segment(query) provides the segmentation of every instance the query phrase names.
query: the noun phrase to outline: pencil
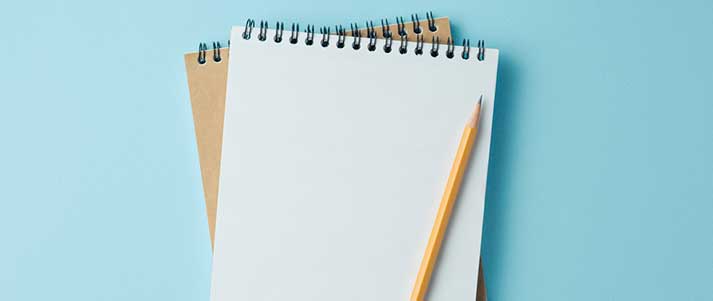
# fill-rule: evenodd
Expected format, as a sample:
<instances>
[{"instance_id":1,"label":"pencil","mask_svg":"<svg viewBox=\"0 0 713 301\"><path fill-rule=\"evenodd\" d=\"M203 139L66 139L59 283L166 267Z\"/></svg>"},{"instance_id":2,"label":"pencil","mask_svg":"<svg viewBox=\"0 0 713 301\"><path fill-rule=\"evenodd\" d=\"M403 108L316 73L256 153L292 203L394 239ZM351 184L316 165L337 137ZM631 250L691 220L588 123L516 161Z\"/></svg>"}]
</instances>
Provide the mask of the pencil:
<instances>
[{"instance_id":1,"label":"pencil","mask_svg":"<svg viewBox=\"0 0 713 301\"><path fill-rule=\"evenodd\" d=\"M467 167L472 148L476 137L483 96L481 95L470 118L466 124L457 151L439 207L435 221L429 237L426 250L420 266L411 296L411 301L423 301L428 289L432 274L443 240L446 229L459 191L463 176Z\"/></svg>"}]
</instances>

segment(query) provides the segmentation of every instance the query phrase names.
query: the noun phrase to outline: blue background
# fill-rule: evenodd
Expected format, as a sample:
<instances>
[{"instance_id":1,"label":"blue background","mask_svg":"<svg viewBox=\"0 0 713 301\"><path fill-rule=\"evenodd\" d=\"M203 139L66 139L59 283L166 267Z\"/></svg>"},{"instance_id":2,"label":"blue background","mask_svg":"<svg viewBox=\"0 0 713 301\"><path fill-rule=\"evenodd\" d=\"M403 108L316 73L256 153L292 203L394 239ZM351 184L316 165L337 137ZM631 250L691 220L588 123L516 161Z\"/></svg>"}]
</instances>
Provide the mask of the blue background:
<instances>
[{"instance_id":1,"label":"blue background","mask_svg":"<svg viewBox=\"0 0 713 301\"><path fill-rule=\"evenodd\" d=\"M0 300L209 300L211 254L183 58L199 41L227 40L229 27L251 18L320 24L337 24L434 11L437 16L451 16L456 38L484 39L501 52L483 251L490 300L713 300L713 71L713 2L709 0L663 1L579 1L563 0L429 1L425 0L341 2L322 0L292 1L124 1L7 1L0 10L0 138Z\"/></svg>"}]
</instances>

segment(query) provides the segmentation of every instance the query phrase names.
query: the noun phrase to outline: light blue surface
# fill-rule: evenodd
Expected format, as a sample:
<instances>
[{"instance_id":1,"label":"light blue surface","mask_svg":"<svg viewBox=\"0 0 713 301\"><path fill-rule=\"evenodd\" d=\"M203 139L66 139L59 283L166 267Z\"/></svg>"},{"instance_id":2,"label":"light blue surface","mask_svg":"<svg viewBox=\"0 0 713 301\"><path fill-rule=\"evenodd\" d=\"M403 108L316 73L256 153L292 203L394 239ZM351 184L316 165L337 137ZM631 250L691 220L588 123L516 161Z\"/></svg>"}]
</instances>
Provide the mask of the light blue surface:
<instances>
[{"instance_id":1,"label":"light blue surface","mask_svg":"<svg viewBox=\"0 0 713 301\"><path fill-rule=\"evenodd\" d=\"M326 1L127 1L7 1L0 11L0 138L0 300L209 300L210 251L195 142L182 55L201 41L227 38L229 27L249 17L320 24L334 24L434 10L437 16L451 16L456 37L483 38L501 53L483 253L490 300L713 300L713 108L713 3L709 0L663 1L605 1L526 0L437 2L422 0L391 2L368 0L357 3Z\"/></svg>"}]
</instances>

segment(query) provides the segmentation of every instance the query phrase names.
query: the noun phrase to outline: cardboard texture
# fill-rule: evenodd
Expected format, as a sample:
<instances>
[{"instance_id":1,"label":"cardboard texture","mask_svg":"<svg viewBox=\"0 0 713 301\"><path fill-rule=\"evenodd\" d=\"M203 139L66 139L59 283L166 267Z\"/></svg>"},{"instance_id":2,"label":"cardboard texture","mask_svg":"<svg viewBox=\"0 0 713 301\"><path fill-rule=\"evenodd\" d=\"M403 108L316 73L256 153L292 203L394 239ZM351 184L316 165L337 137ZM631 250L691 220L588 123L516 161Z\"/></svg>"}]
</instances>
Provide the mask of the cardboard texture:
<instances>
[{"instance_id":1,"label":"cardboard texture","mask_svg":"<svg viewBox=\"0 0 713 301\"><path fill-rule=\"evenodd\" d=\"M220 54L221 60L217 63L213 58L214 49L207 50L204 65L198 62L199 52L186 53L184 57L193 115L206 208L211 243L213 247L218 201L218 195L224 119L226 90L229 56L228 48L220 48ZM442 45L451 34L450 23L448 17L434 18L437 30L432 32L428 29L428 20L421 20L419 23L424 43L431 43L436 36ZM481 263L479 273L477 289L477 301L486 301L487 297ZM414 32L414 23L406 22L403 27L409 41L416 41L417 36ZM394 38L394 46L398 47L399 39L398 24L390 24L389 28ZM381 25L375 23L377 38L383 38ZM347 38L346 43L351 43L352 31L347 31ZM367 28L360 29L362 37L367 37ZM285 37L289 37L289 28L285 32ZM368 42L368 38L362 38L362 43ZM319 39L319 33L315 33L315 40ZM300 39L304 39L304 32L301 32Z\"/></svg>"}]
</instances>

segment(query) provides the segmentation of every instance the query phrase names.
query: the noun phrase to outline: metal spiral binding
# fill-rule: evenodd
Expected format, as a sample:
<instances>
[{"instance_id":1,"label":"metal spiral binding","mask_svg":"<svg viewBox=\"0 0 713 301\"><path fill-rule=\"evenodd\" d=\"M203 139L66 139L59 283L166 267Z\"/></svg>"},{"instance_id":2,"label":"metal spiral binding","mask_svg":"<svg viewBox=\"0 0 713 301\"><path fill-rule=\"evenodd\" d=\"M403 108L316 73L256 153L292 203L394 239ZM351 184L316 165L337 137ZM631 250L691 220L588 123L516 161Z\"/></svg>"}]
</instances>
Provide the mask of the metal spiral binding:
<instances>
[{"instance_id":1,"label":"metal spiral binding","mask_svg":"<svg viewBox=\"0 0 713 301\"><path fill-rule=\"evenodd\" d=\"M291 44L295 44L298 42L299 28L299 24L293 23L292 26L291 31L290 40L289 40Z\"/></svg>"},{"instance_id":2,"label":"metal spiral binding","mask_svg":"<svg viewBox=\"0 0 713 301\"><path fill-rule=\"evenodd\" d=\"M439 37L437 36L433 36L432 39L432 47L430 53L432 57L436 57L438 56L439 44Z\"/></svg>"},{"instance_id":3,"label":"metal spiral binding","mask_svg":"<svg viewBox=\"0 0 713 301\"><path fill-rule=\"evenodd\" d=\"M416 36L414 55L424 55L424 38L422 34L425 28L420 25L420 19L418 14L411 14L411 20L413 24L413 31ZM399 39L398 53L403 54L408 53L408 35L403 17L397 17L396 20ZM393 34L390 29L388 18L383 18L381 22L381 33L384 39L383 52L390 53L393 49ZM369 40L366 49L371 52L376 51L377 39L377 31L372 21L365 22L366 36ZM354 50L361 49L362 33L357 23L350 23L352 41L351 45ZM336 40L336 48L345 48L347 36L346 29L340 25L335 25ZM320 46L329 47L331 35L331 27L327 26L319 28L320 40ZM247 40L251 39L253 30L256 26L256 22L251 19L247 19L241 38ZM290 30L289 43L298 45L300 32L300 25L293 22ZM200 65L206 64L208 47L207 43L199 43L197 60ZM307 25L304 31L306 36L304 40L305 45L310 46L314 44L315 29L314 25ZM284 36L284 22L276 22L273 42L281 43ZM269 27L268 22L260 20L257 38L261 41L266 41ZM440 55L440 38L434 35L431 40L431 48L429 52L432 58ZM470 39L463 39L460 57L464 60L471 59ZM477 52L474 59L484 62L486 49L484 40L477 40ZM455 58L455 42L450 36L446 42L445 56L450 59ZM213 62L222 62L220 50L221 46L220 42L213 42ZM427 12L428 30L435 33L438 29L432 12Z\"/></svg>"},{"instance_id":4,"label":"metal spiral binding","mask_svg":"<svg viewBox=\"0 0 713 301\"><path fill-rule=\"evenodd\" d=\"M275 33L274 40L276 43L280 43L282 40L283 33L284 29L284 23L282 22L277 22L276 24L276 28Z\"/></svg>"},{"instance_id":5,"label":"metal spiral binding","mask_svg":"<svg viewBox=\"0 0 713 301\"><path fill-rule=\"evenodd\" d=\"M374 27L373 22L369 21L367 22L366 23L367 33L367 37L371 38L372 37L376 37L376 32Z\"/></svg>"},{"instance_id":6,"label":"metal spiral binding","mask_svg":"<svg viewBox=\"0 0 713 301\"><path fill-rule=\"evenodd\" d=\"M479 40L477 45L478 49L478 52L476 57L479 61L483 61L485 58L485 41L483 40Z\"/></svg>"},{"instance_id":7,"label":"metal spiral binding","mask_svg":"<svg viewBox=\"0 0 713 301\"><path fill-rule=\"evenodd\" d=\"M446 57L449 58L453 58L454 56L454 45L453 40L449 37L447 40L447 44Z\"/></svg>"},{"instance_id":8,"label":"metal spiral binding","mask_svg":"<svg viewBox=\"0 0 713 301\"><path fill-rule=\"evenodd\" d=\"M408 49L407 50L408 42L407 35L403 35L400 38L399 54L406 54Z\"/></svg>"},{"instance_id":9,"label":"metal spiral binding","mask_svg":"<svg viewBox=\"0 0 713 301\"><path fill-rule=\"evenodd\" d=\"M432 12L428 12L427 11L426 16L428 23L429 30L432 32L436 32L437 31L437 27L435 24L435 20Z\"/></svg>"},{"instance_id":10,"label":"metal spiral binding","mask_svg":"<svg viewBox=\"0 0 713 301\"><path fill-rule=\"evenodd\" d=\"M200 63L201 65L206 63L206 55L207 45L204 43L199 43L199 48L197 61L199 65Z\"/></svg>"},{"instance_id":11,"label":"metal spiral binding","mask_svg":"<svg viewBox=\"0 0 713 301\"><path fill-rule=\"evenodd\" d=\"M420 20L418 16L418 14L412 14L411 17L413 28L413 32L418 35L419 35L423 32L422 31L420 24Z\"/></svg>"},{"instance_id":12,"label":"metal spiral binding","mask_svg":"<svg viewBox=\"0 0 713 301\"><path fill-rule=\"evenodd\" d=\"M261 21L260 24L260 30L258 36L258 40L262 41L266 41L267 37L267 31L269 27L267 21Z\"/></svg>"},{"instance_id":13,"label":"metal spiral binding","mask_svg":"<svg viewBox=\"0 0 713 301\"><path fill-rule=\"evenodd\" d=\"M390 25L387 18L381 20L382 30L382 36L385 38L391 38L392 36L391 30L390 29Z\"/></svg>"},{"instance_id":14,"label":"metal spiral binding","mask_svg":"<svg viewBox=\"0 0 713 301\"><path fill-rule=\"evenodd\" d=\"M385 39L385 43L383 48L385 53L390 53L392 49L393 38L390 36Z\"/></svg>"},{"instance_id":15,"label":"metal spiral binding","mask_svg":"<svg viewBox=\"0 0 713 301\"><path fill-rule=\"evenodd\" d=\"M403 19L403 17L398 17L396 18L397 22L398 34L402 37L406 35L407 34L405 30L405 23Z\"/></svg>"},{"instance_id":16,"label":"metal spiral binding","mask_svg":"<svg viewBox=\"0 0 713 301\"><path fill-rule=\"evenodd\" d=\"M418 35L416 41L416 47L414 53L417 55L422 55L423 53L423 48L424 44L423 37L422 35Z\"/></svg>"},{"instance_id":17,"label":"metal spiral binding","mask_svg":"<svg viewBox=\"0 0 713 301\"><path fill-rule=\"evenodd\" d=\"M353 40L352 45L352 49L356 50L360 49L361 41L362 36L357 23L352 23L354 24L350 24L350 26L352 33Z\"/></svg>"},{"instance_id":18,"label":"metal spiral binding","mask_svg":"<svg viewBox=\"0 0 713 301\"><path fill-rule=\"evenodd\" d=\"M330 27L324 27L320 28L320 34L322 34L321 45L323 47L327 47L329 46L330 34Z\"/></svg>"},{"instance_id":19,"label":"metal spiral binding","mask_svg":"<svg viewBox=\"0 0 713 301\"><path fill-rule=\"evenodd\" d=\"M306 34L305 44L309 46L313 45L314 39L314 25L307 25Z\"/></svg>"},{"instance_id":20,"label":"metal spiral binding","mask_svg":"<svg viewBox=\"0 0 713 301\"><path fill-rule=\"evenodd\" d=\"M467 60L469 58L470 50L470 40L468 39L464 39L463 42L463 50L461 56L464 60Z\"/></svg>"},{"instance_id":21,"label":"metal spiral binding","mask_svg":"<svg viewBox=\"0 0 713 301\"><path fill-rule=\"evenodd\" d=\"M253 27L255 26L255 24L254 20L248 19L245 26L244 31L242 35L243 39L250 39Z\"/></svg>"},{"instance_id":22,"label":"metal spiral binding","mask_svg":"<svg viewBox=\"0 0 713 301\"><path fill-rule=\"evenodd\" d=\"M346 34L346 32L343 26L339 25L337 26L336 26L337 42L337 48L344 48L345 44Z\"/></svg>"},{"instance_id":23,"label":"metal spiral binding","mask_svg":"<svg viewBox=\"0 0 713 301\"><path fill-rule=\"evenodd\" d=\"M222 61L222 58L220 53L220 49L221 47L220 42L213 42L213 61L217 63L218 62Z\"/></svg>"},{"instance_id":24,"label":"metal spiral binding","mask_svg":"<svg viewBox=\"0 0 713 301\"><path fill-rule=\"evenodd\" d=\"M367 49L372 52L375 51L376 47L376 34L369 36L369 43Z\"/></svg>"}]
</instances>

